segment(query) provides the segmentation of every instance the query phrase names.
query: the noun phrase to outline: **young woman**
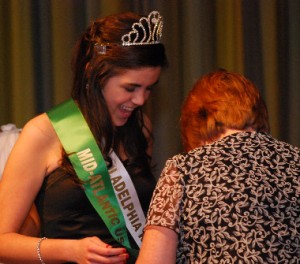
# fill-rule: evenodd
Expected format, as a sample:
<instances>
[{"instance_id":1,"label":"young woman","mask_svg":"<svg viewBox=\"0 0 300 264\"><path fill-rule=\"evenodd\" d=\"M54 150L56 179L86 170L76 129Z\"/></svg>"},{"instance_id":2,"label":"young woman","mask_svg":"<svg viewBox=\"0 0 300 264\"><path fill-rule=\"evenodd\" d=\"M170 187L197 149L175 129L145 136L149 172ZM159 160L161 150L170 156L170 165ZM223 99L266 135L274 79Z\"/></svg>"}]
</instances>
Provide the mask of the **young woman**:
<instances>
[{"instance_id":1,"label":"young woman","mask_svg":"<svg viewBox=\"0 0 300 264\"><path fill-rule=\"evenodd\" d=\"M38 260L42 263L60 263L64 262L87 263L132 263L141 240L144 212L147 211L155 183L151 170L152 135L150 122L141 109L158 82L162 69L166 63L165 47L160 43L162 32L162 16L154 10L146 18L132 13L124 13L110 16L94 21L79 40L75 50L73 63L74 81L72 92L72 99L32 119L25 125L8 161L0 187L0 260L6 263L34 263ZM41 225L41 238L20 235L20 228L34 202L39 214Z\"/></svg>"},{"instance_id":2,"label":"young woman","mask_svg":"<svg viewBox=\"0 0 300 264\"><path fill-rule=\"evenodd\" d=\"M186 153L179 154L167 161L153 196L147 220L143 242L137 263L145 264L194 263L298 263L300 258L300 235L299 231L300 215L300 191L299 187L300 159L300 149L277 140L270 135L267 110L260 94L254 84L241 75L223 70L220 70L204 76L194 86L183 105L181 117L181 133Z\"/></svg>"}]
</instances>

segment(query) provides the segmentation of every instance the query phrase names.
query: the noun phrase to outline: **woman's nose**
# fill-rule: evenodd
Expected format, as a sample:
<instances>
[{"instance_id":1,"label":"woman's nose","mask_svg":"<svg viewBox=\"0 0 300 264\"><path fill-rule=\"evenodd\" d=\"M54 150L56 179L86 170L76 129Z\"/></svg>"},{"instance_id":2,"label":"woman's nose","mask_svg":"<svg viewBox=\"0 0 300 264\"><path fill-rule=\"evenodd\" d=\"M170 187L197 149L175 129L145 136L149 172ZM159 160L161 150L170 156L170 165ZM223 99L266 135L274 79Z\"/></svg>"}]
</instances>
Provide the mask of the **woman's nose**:
<instances>
[{"instance_id":1,"label":"woman's nose","mask_svg":"<svg viewBox=\"0 0 300 264\"><path fill-rule=\"evenodd\" d=\"M148 97L144 91L138 91L135 93L134 94L132 98L132 102L136 105L142 106L144 104Z\"/></svg>"}]
</instances>

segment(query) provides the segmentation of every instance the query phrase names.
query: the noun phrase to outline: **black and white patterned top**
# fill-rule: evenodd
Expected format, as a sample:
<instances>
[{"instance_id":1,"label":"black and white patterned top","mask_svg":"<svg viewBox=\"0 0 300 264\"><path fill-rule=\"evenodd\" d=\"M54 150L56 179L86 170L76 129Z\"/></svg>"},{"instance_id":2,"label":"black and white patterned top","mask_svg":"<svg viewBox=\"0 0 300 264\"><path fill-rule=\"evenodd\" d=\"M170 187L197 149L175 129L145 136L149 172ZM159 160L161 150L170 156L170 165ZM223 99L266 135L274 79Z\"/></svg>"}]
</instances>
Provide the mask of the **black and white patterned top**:
<instances>
[{"instance_id":1,"label":"black and white patterned top","mask_svg":"<svg viewBox=\"0 0 300 264\"><path fill-rule=\"evenodd\" d=\"M252 132L242 132L227 136L216 142L193 150L186 154L177 155L167 161L154 193L148 214L147 225L163 226L174 230L179 236L179 242L177 250L177 263L300 263L300 157L299 148L277 140L267 134Z\"/></svg>"}]
</instances>

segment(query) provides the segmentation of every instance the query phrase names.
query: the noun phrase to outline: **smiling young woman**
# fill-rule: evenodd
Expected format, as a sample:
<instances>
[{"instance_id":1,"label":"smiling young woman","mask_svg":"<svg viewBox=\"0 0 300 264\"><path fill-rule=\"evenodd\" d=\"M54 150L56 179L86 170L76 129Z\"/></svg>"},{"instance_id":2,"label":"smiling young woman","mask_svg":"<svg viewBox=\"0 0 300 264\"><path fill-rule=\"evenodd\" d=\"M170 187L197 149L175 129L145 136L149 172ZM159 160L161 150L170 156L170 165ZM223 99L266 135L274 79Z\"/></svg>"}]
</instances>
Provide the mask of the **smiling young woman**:
<instances>
[{"instance_id":1,"label":"smiling young woman","mask_svg":"<svg viewBox=\"0 0 300 264\"><path fill-rule=\"evenodd\" d=\"M141 241L145 216L156 183L151 171L152 137L151 122L142 111L142 107L149 97L151 90L158 83L162 68L167 64L164 46L161 42L162 28L162 17L156 10L146 16L142 16L132 13L123 13L109 16L92 22L77 43L73 60L74 81L70 100L32 119L25 125L8 161L0 186L0 261L11 263L35 263L37 259L42 263L66 262L87 263L134 263ZM41 238L20 235L20 228L34 203L40 216Z\"/></svg>"}]
</instances>

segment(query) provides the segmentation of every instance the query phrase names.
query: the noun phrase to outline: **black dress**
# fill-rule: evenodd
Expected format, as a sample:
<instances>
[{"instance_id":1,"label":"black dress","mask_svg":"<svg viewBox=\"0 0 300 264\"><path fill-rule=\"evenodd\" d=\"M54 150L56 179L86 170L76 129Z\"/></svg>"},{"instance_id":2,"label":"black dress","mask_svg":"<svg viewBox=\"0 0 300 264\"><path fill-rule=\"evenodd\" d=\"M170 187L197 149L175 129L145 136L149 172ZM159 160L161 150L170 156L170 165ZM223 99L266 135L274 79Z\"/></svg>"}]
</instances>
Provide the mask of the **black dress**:
<instances>
[{"instance_id":1,"label":"black dress","mask_svg":"<svg viewBox=\"0 0 300 264\"><path fill-rule=\"evenodd\" d=\"M105 224L99 216L87 197L82 187L69 175L63 172L61 168L59 168L45 178L41 189L36 199L36 204L41 220L41 236L52 238L78 239L92 236L96 236L106 243L114 247L124 247L115 241ZM146 215L150 201L156 182L154 177L141 172L133 176L132 180L138 194L143 211ZM138 248L130 234L128 233L130 243L133 248ZM134 263L135 259L132 255L127 263Z\"/></svg>"}]
</instances>

